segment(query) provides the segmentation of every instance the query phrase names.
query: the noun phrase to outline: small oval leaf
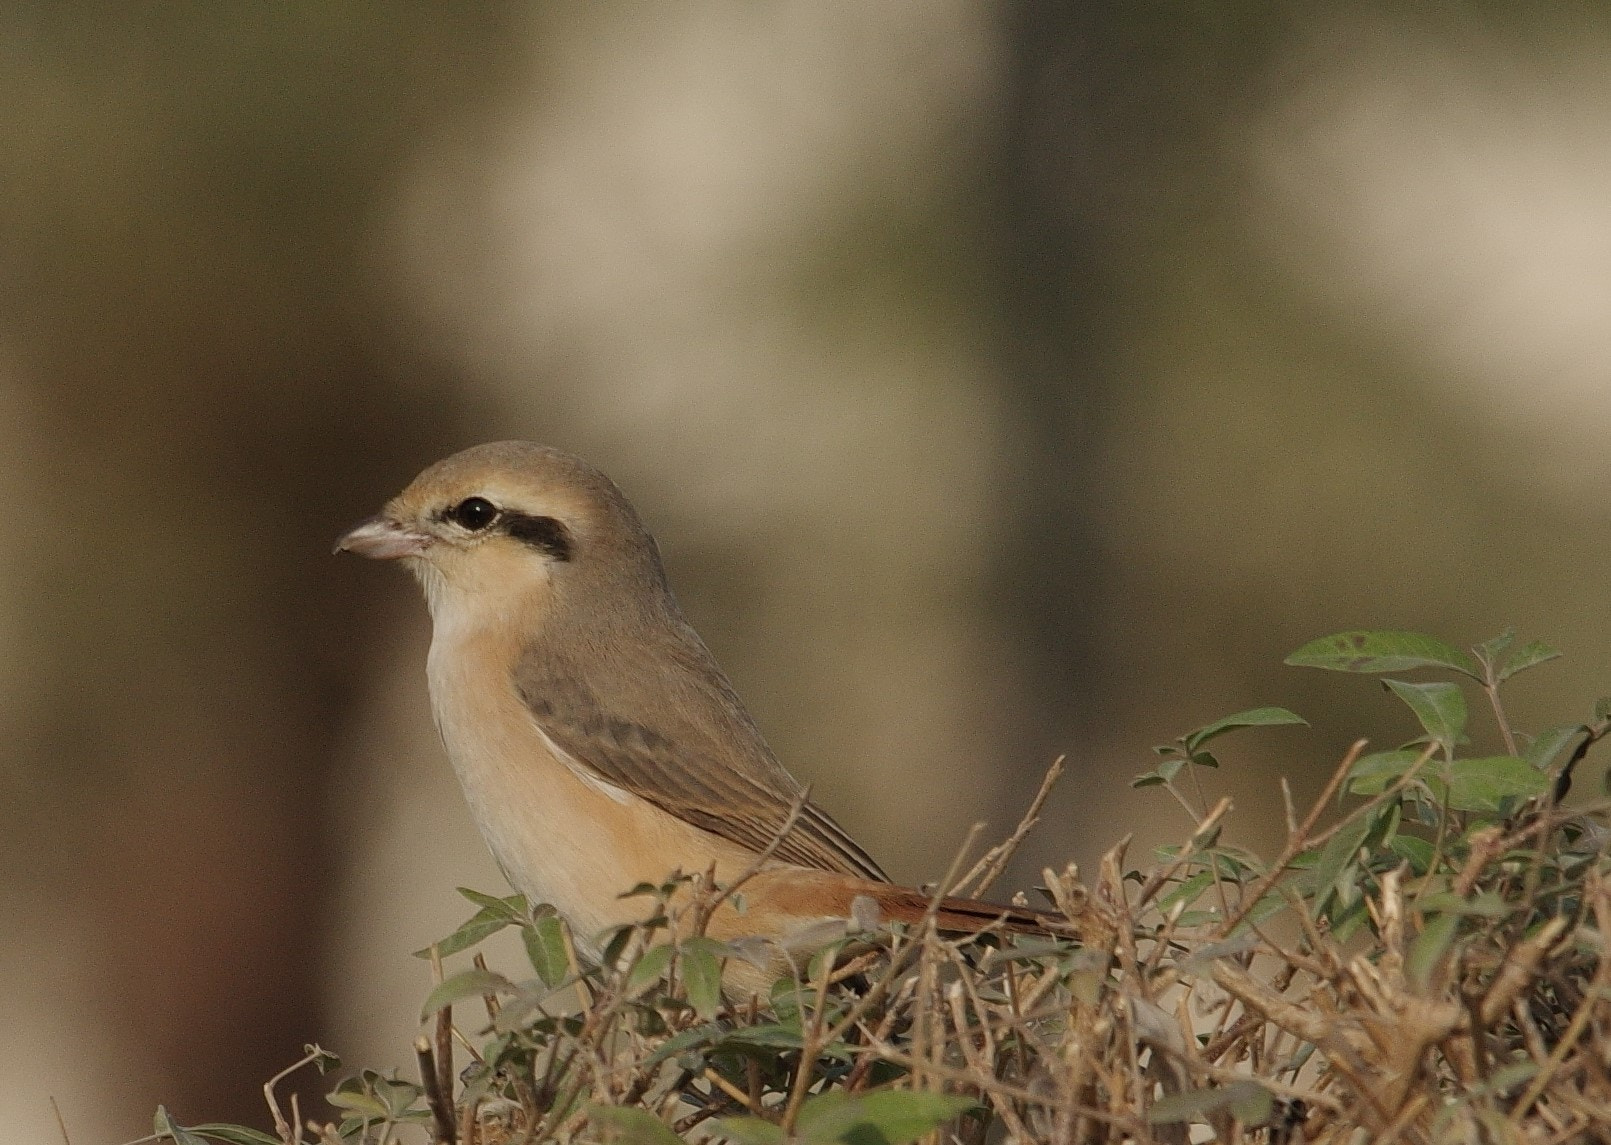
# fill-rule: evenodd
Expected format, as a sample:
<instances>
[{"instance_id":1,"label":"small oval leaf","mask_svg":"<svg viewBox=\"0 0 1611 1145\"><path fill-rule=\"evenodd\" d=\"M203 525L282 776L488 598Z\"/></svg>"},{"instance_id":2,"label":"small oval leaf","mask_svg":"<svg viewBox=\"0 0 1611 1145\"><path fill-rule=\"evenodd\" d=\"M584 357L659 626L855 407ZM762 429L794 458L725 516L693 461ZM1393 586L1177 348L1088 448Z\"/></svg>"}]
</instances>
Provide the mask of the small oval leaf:
<instances>
[{"instance_id":1,"label":"small oval leaf","mask_svg":"<svg viewBox=\"0 0 1611 1145\"><path fill-rule=\"evenodd\" d=\"M718 944L709 939L695 938L685 942L681 949L681 966L686 998L700 1020L710 1021L721 1007L721 961L717 953Z\"/></svg>"},{"instance_id":2,"label":"small oval leaf","mask_svg":"<svg viewBox=\"0 0 1611 1145\"><path fill-rule=\"evenodd\" d=\"M719 1118L713 1122L716 1133L740 1145L782 1145L787 1139L783 1130L777 1125L757 1117Z\"/></svg>"},{"instance_id":3,"label":"small oval leaf","mask_svg":"<svg viewBox=\"0 0 1611 1145\"><path fill-rule=\"evenodd\" d=\"M1203 744L1227 732L1243 728L1265 726L1302 725L1307 726L1307 721L1286 708L1270 706L1246 710L1228 716L1188 733L1183 739L1191 753Z\"/></svg>"},{"instance_id":4,"label":"small oval leaf","mask_svg":"<svg viewBox=\"0 0 1611 1145\"><path fill-rule=\"evenodd\" d=\"M329 1094L326 1101L333 1106L368 1120L384 1121L389 1119L390 1111L386 1105L372 1094L361 1092L339 1091Z\"/></svg>"},{"instance_id":5,"label":"small oval leaf","mask_svg":"<svg viewBox=\"0 0 1611 1145\"><path fill-rule=\"evenodd\" d=\"M977 1100L959 1095L906 1090L877 1090L858 1096L832 1091L808 1098L801 1108L798 1124L802 1139L812 1142L876 1142L880 1145L907 1145L930 1133L945 1122L978 1105Z\"/></svg>"},{"instance_id":6,"label":"small oval leaf","mask_svg":"<svg viewBox=\"0 0 1611 1145\"><path fill-rule=\"evenodd\" d=\"M1521 908L1509 904L1497 893L1485 892L1466 898L1452 892L1439 892L1426 895L1417 903L1417 909L1427 913L1449 913L1457 915L1470 915L1489 918L1504 918Z\"/></svg>"},{"instance_id":7,"label":"small oval leaf","mask_svg":"<svg viewBox=\"0 0 1611 1145\"><path fill-rule=\"evenodd\" d=\"M444 1007L464 998L515 989L514 985L504 976L495 972L478 968L471 968L453 975L437 985L429 994L422 1007L421 1020L427 1019Z\"/></svg>"},{"instance_id":8,"label":"small oval leaf","mask_svg":"<svg viewBox=\"0 0 1611 1145\"><path fill-rule=\"evenodd\" d=\"M482 910L501 916L512 922L521 921L528 912L528 905L525 896L520 894L504 897L494 896L463 887L457 887L457 892Z\"/></svg>"},{"instance_id":9,"label":"small oval leaf","mask_svg":"<svg viewBox=\"0 0 1611 1145\"><path fill-rule=\"evenodd\" d=\"M1432 863L1436 850L1430 841L1415 836L1395 835L1389 846L1393 852L1410 865L1411 871L1418 876L1426 874Z\"/></svg>"},{"instance_id":10,"label":"small oval leaf","mask_svg":"<svg viewBox=\"0 0 1611 1145\"><path fill-rule=\"evenodd\" d=\"M1588 730L1581 724L1569 724L1550 727L1536 734L1528 744L1523 754L1530 764L1541 771L1549 771L1559 754L1574 737Z\"/></svg>"},{"instance_id":11,"label":"small oval leaf","mask_svg":"<svg viewBox=\"0 0 1611 1145\"><path fill-rule=\"evenodd\" d=\"M1461 742L1468 714L1464 695L1457 683L1435 682L1420 684L1388 679L1381 683L1401 698L1412 710L1429 737L1441 745L1446 752L1452 752L1455 745Z\"/></svg>"},{"instance_id":12,"label":"small oval leaf","mask_svg":"<svg viewBox=\"0 0 1611 1145\"><path fill-rule=\"evenodd\" d=\"M1322 905L1346 868L1353 862L1371 827L1369 820L1362 815L1342 825L1324 846L1308 877L1318 906Z\"/></svg>"},{"instance_id":13,"label":"small oval leaf","mask_svg":"<svg viewBox=\"0 0 1611 1145\"><path fill-rule=\"evenodd\" d=\"M1391 786L1420 759L1422 752L1408 749L1390 751L1369 754L1357 760L1349 773L1349 789L1351 793L1366 796L1379 794Z\"/></svg>"},{"instance_id":14,"label":"small oval leaf","mask_svg":"<svg viewBox=\"0 0 1611 1145\"><path fill-rule=\"evenodd\" d=\"M1436 638L1413 632L1355 630L1320 638L1305 645L1288 656L1284 662L1290 665L1362 673L1398 672L1427 667L1447 668L1480 680L1481 669L1470 655Z\"/></svg>"},{"instance_id":15,"label":"small oval leaf","mask_svg":"<svg viewBox=\"0 0 1611 1145\"><path fill-rule=\"evenodd\" d=\"M229 1124L209 1123L190 1127L190 1131L212 1140L222 1141L229 1145L283 1145L282 1139L264 1132L244 1126Z\"/></svg>"},{"instance_id":16,"label":"small oval leaf","mask_svg":"<svg viewBox=\"0 0 1611 1145\"><path fill-rule=\"evenodd\" d=\"M606 1139L626 1145L683 1145L682 1140L667 1126L647 1110L631 1107L594 1104L589 1106L587 1113L590 1121L605 1129Z\"/></svg>"},{"instance_id":17,"label":"small oval leaf","mask_svg":"<svg viewBox=\"0 0 1611 1145\"><path fill-rule=\"evenodd\" d=\"M540 916L522 930L522 939L530 962L535 972L545 985L552 987L562 982L569 972L569 960L567 956L563 922L554 914Z\"/></svg>"},{"instance_id":18,"label":"small oval leaf","mask_svg":"<svg viewBox=\"0 0 1611 1145\"><path fill-rule=\"evenodd\" d=\"M1272 1095L1263 1087L1250 1080L1235 1082L1225 1086L1170 1094L1159 1099L1148 1109L1147 1120L1154 1124L1200 1121L1206 1121L1210 1114L1223 1111L1238 1119L1245 1126L1260 1126L1267 1121L1274 1107Z\"/></svg>"},{"instance_id":19,"label":"small oval leaf","mask_svg":"<svg viewBox=\"0 0 1611 1145\"><path fill-rule=\"evenodd\" d=\"M660 978L669 963L673 948L670 944L663 944L652 948L643 954L629 972L626 985L627 994L633 994L643 989Z\"/></svg>"},{"instance_id":20,"label":"small oval leaf","mask_svg":"<svg viewBox=\"0 0 1611 1145\"><path fill-rule=\"evenodd\" d=\"M462 925L449 936L434 944L438 957L445 957L462 951L478 944L486 938L511 924L511 920L501 914L483 910ZM416 958L431 959L432 947L413 952Z\"/></svg>"},{"instance_id":21,"label":"small oval leaf","mask_svg":"<svg viewBox=\"0 0 1611 1145\"><path fill-rule=\"evenodd\" d=\"M204 1139L188 1129L174 1122L164 1106L159 1106L154 1116L154 1135L159 1138L169 1138L177 1145L206 1145Z\"/></svg>"},{"instance_id":22,"label":"small oval leaf","mask_svg":"<svg viewBox=\"0 0 1611 1145\"><path fill-rule=\"evenodd\" d=\"M1434 973L1453 943L1460 917L1454 913L1433 915L1422 930L1411 943L1405 962L1406 972L1411 982L1421 989L1426 989Z\"/></svg>"},{"instance_id":23,"label":"small oval leaf","mask_svg":"<svg viewBox=\"0 0 1611 1145\"><path fill-rule=\"evenodd\" d=\"M1521 672L1538 665L1560 657L1562 653L1542 641L1535 640L1520 649L1508 659L1498 674L1498 680L1502 682Z\"/></svg>"},{"instance_id":24,"label":"small oval leaf","mask_svg":"<svg viewBox=\"0 0 1611 1145\"><path fill-rule=\"evenodd\" d=\"M1458 811L1499 812L1503 800L1529 798L1543 794L1550 786L1550 778L1523 759L1513 756L1497 756L1455 760L1447 766L1449 807Z\"/></svg>"}]
</instances>

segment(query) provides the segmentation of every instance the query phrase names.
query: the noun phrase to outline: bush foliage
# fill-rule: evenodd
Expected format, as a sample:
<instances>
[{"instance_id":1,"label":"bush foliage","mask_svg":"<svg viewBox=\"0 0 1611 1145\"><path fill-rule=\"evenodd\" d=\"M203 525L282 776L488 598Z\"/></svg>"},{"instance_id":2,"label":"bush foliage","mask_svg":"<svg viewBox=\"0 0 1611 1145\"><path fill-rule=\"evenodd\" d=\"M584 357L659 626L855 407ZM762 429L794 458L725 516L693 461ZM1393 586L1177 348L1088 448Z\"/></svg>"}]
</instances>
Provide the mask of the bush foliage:
<instances>
[{"instance_id":1,"label":"bush foliage","mask_svg":"<svg viewBox=\"0 0 1611 1145\"><path fill-rule=\"evenodd\" d=\"M1071 1142L1551 1142L1611 1140L1611 906L1603 801L1562 806L1576 763L1611 727L1611 704L1602 701L1588 722L1524 733L1512 725L1500 696L1507 680L1557 655L1541 643L1519 644L1507 635L1464 651L1422 634L1345 632L1310 643L1287 659L1292 665L1374 675L1415 714L1423 734L1391 751L1348 750L1315 803L1300 812L1286 788L1286 844L1270 859L1221 841L1230 802L1207 803L1197 780L1232 731L1304 722L1280 707L1243 711L1164 744L1137 786L1161 786L1192 818L1187 839L1134 866L1120 842L1091 873L1046 870L1041 891L1077 937L941 934L932 926L880 926L837 942L775 984L769 997L732 1005L721 993L722 963L743 953L701 935L678 940L673 893L688 880L642 888L646 922L613 935L601 966L581 962L561 920L521 899L464 892L477 913L427 952L438 983L424 1003L418 1080L363 1070L342 1080L328 1098L333 1111L309 1120L269 1092L274 1133L223 1124L181 1127L159 1109L155 1134L188 1145L210 1139L240 1145L375 1145L395 1141L672 1143L690 1137L740 1143ZM1056 767L1017 832L936 890L983 894L1037 817ZM490 933L518 927L530 966L500 974L480 959L451 972ZM1467 698L1481 695L1500 755L1469 751ZM300 1066L330 1067L331 1057L313 1046Z\"/></svg>"}]
</instances>

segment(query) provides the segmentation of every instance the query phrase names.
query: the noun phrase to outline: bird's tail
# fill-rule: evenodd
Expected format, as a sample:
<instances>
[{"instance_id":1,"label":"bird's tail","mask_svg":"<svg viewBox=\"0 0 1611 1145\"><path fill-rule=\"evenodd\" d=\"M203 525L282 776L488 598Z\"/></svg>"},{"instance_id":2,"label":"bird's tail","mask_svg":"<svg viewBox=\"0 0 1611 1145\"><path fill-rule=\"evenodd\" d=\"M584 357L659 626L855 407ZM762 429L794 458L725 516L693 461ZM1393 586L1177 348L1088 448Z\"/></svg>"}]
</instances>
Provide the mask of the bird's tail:
<instances>
[{"instance_id":1,"label":"bird's tail","mask_svg":"<svg viewBox=\"0 0 1611 1145\"><path fill-rule=\"evenodd\" d=\"M913 925L919 925L933 906L936 927L943 933L958 935L974 934L989 930L1074 938L1073 924L1063 916L1026 907L997 904L969 898L945 897L935 907L932 897L914 889L875 885L865 894L872 899L883 919Z\"/></svg>"},{"instance_id":2,"label":"bird's tail","mask_svg":"<svg viewBox=\"0 0 1611 1145\"><path fill-rule=\"evenodd\" d=\"M1061 915L1025 907L997 904L969 898L945 897L935 906L932 896L921 891L841 873L792 868L777 868L759 873L741 891L751 904L746 912L760 933L768 930L762 919L779 917L802 921L841 919L854 923L859 929L871 929L887 921L919 926L932 910L939 931L954 935L974 934L990 930L1071 938L1077 937L1074 925Z\"/></svg>"}]
</instances>

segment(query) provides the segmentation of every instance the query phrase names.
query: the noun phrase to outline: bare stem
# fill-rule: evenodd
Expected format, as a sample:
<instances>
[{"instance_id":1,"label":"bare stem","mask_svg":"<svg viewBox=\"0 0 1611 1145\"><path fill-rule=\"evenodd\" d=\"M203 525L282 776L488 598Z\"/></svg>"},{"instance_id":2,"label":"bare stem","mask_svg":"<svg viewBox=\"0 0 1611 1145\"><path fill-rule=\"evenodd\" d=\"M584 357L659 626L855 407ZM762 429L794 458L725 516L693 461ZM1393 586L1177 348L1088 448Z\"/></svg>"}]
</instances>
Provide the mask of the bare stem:
<instances>
[{"instance_id":1,"label":"bare stem","mask_svg":"<svg viewBox=\"0 0 1611 1145\"><path fill-rule=\"evenodd\" d=\"M990 849L958 883L958 893L980 898L999 877L1028 834L1037 824L1047 798L1065 770L1066 756L1058 756L1048 768L1034 797L1019 823L1008 839Z\"/></svg>"},{"instance_id":2,"label":"bare stem","mask_svg":"<svg viewBox=\"0 0 1611 1145\"><path fill-rule=\"evenodd\" d=\"M442 1090L439 1071L430 1040L421 1034L415 1041L415 1050L426 1100L433 1117L434 1135L433 1139L436 1145L454 1145L457 1136L454 1111L450 1099Z\"/></svg>"}]
</instances>

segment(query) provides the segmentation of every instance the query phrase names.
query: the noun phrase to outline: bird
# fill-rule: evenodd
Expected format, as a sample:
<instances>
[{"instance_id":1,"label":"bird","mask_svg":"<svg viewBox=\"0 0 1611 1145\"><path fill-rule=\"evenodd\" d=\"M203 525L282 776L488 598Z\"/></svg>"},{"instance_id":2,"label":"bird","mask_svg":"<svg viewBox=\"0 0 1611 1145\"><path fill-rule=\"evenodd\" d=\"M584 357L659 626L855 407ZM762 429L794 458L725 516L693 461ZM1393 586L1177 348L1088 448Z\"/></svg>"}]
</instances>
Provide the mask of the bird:
<instances>
[{"instance_id":1,"label":"bird","mask_svg":"<svg viewBox=\"0 0 1611 1145\"><path fill-rule=\"evenodd\" d=\"M685 618L668 583L657 544L620 488L600 470L560 448L505 440L468 448L428 467L377 513L341 535L334 550L407 565L422 587L433 625L426 672L434 721L475 823L509 884L533 903L547 903L566 920L582 953L596 960L612 929L643 920L643 905L623 893L683 875L712 874L719 887L744 884L703 921L711 938L746 945L750 958L728 959L723 991L735 996L764 992L788 963L852 929L883 920L916 922L932 907L930 894L897 885L780 763L707 646ZM991 926L1055 934L1067 924L1044 912L948 897L931 913L942 930L971 934Z\"/></svg>"}]
</instances>

